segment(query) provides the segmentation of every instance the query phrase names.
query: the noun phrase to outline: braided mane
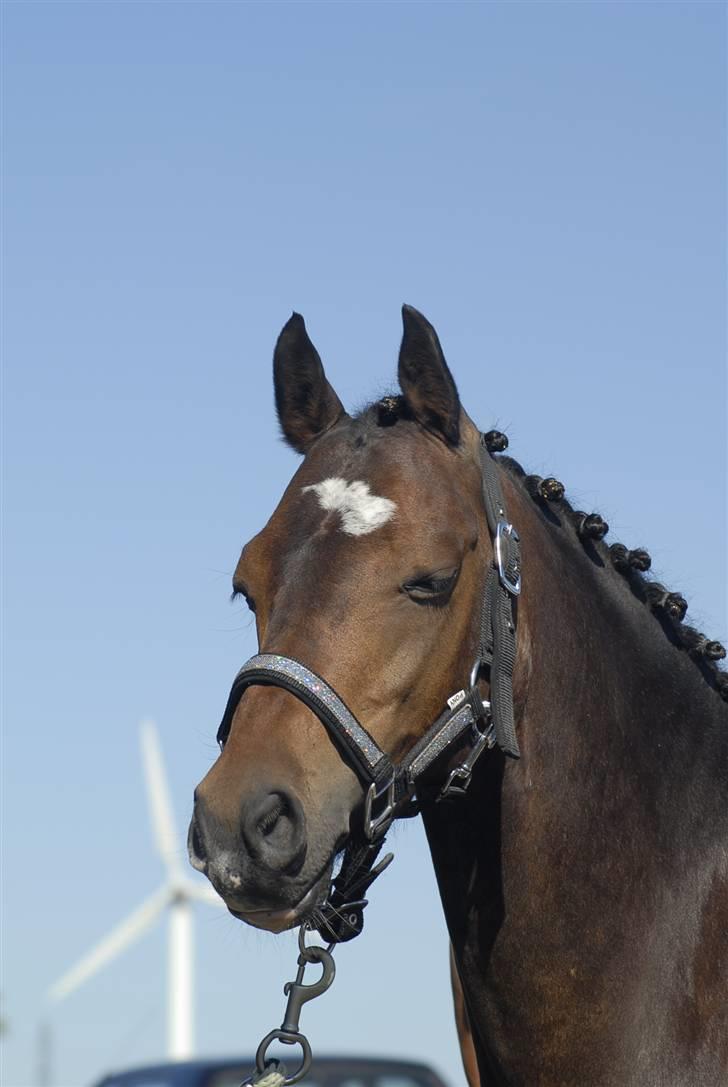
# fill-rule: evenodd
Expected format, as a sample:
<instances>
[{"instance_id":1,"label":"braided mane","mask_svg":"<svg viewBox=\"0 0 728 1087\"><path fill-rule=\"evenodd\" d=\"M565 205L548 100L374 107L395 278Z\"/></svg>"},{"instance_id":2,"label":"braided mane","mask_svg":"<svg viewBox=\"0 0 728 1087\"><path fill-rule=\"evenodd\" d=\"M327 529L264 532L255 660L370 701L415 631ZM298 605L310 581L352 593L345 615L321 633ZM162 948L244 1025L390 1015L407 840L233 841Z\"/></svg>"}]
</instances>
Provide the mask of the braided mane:
<instances>
[{"instance_id":1,"label":"braided mane","mask_svg":"<svg viewBox=\"0 0 728 1087\"><path fill-rule=\"evenodd\" d=\"M710 639L695 628L682 622L689 606L681 593L670 591L657 581L644 576L651 566L650 554L643 548L631 550L621 543L607 545L604 540L610 525L598 514L575 510L566 498L564 485L554 478L543 479L535 475L527 475L521 465L508 455L497 458L514 479L520 482L532 499L543 506L552 505L567 524L571 525L579 539L597 552L607 568L611 568L625 579L634 596L649 608L672 643L689 654L706 681L728 702L728 674L719 668L717 662L726 657L726 649L720 642ZM504 450L508 444L506 436L499 431L490 431L485 436L486 445L493 454Z\"/></svg>"},{"instance_id":2,"label":"braided mane","mask_svg":"<svg viewBox=\"0 0 728 1087\"><path fill-rule=\"evenodd\" d=\"M672 644L688 653L709 685L728 702L728 673L719 668L717 662L726 657L726 648L719 642L711 639L683 621L689 605L681 593L670 591L657 581L644 576L651 567L651 557L644 548L628 549L624 544L616 542L608 546L604 541L610 526L598 513L575 510L566 498L564 484L552 477L544 479L536 475L528 475L519 463L510 456L499 456L498 461L545 512L550 505L574 531L583 544L594 549L606 566L624 578L634 596L649 608ZM390 427L401 419L412 419L406 400L400 394L382 397L356 415L359 420L377 427ZM508 446L508 439L502 432L493 430L483 436L490 453L502 454Z\"/></svg>"}]
</instances>

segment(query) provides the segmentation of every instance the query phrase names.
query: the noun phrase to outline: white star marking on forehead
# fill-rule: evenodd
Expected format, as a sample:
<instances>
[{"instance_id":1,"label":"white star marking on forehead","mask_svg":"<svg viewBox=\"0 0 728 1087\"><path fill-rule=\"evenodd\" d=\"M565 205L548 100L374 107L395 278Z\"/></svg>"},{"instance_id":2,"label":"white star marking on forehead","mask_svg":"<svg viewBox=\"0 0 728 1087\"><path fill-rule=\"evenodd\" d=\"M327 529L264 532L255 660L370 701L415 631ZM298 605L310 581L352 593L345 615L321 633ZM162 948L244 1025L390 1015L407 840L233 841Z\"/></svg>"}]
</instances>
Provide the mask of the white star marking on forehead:
<instances>
[{"instance_id":1,"label":"white star marking on forehead","mask_svg":"<svg viewBox=\"0 0 728 1087\"><path fill-rule=\"evenodd\" d=\"M331 477L317 484L304 487L303 492L314 491L323 510L339 512L341 516L343 531L350 535L357 536L371 533L391 519L396 511L396 504L389 499L372 494L367 483L360 481L348 482L341 478Z\"/></svg>"}]
</instances>

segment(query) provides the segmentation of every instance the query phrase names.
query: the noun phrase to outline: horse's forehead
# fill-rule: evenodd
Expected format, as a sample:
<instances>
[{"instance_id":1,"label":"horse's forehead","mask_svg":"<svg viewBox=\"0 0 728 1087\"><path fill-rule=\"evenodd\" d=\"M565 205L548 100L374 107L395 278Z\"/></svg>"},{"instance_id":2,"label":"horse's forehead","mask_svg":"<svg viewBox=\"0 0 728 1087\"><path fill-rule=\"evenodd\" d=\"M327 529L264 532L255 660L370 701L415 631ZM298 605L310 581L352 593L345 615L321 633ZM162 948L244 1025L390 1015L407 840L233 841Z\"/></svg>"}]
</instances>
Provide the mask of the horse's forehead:
<instances>
[{"instance_id":1,"label":"horse's forehead","mask_svg":"<svg viewBox=\"0 0 728 1087\"><path fill-rule=\"evenodd\" d=\"M456 460L427 440L417 441L409 434L404 440L390 440L388 435L364 442L339 440L309 454L291 481L270 521L258 539L268 557L291 555L314 541L328 540L327 556L333 558L331 547L338 547L337 541L347 552L357 538L369 537L376 547L378 541L395 547L398 539L416 529L419 538L436 537L446 530L448 535L457 530L458 512L464 505L461 491L465 484L458 476Z\"/></svg>"},{"instance_id":2,"label":"horse's forehead","mask_svg":"<svg viewBox=\"0 0 728 1087\"><path fill-rule=\"evenodd\" d=\"M341 442L317 456L309 457L287 491L287 499L295 504L300 516L313 509L321 513L338 514L339 528L347 535L369 535L396 519L409 521L428 515L422 504L428 494L438 495L438 504L447 506L446 496L457 489L453 464L425 439L418 441L411 432L397 439L394 435L378 435L372 440L359 443Z\"/></svg>"}]
</instances>

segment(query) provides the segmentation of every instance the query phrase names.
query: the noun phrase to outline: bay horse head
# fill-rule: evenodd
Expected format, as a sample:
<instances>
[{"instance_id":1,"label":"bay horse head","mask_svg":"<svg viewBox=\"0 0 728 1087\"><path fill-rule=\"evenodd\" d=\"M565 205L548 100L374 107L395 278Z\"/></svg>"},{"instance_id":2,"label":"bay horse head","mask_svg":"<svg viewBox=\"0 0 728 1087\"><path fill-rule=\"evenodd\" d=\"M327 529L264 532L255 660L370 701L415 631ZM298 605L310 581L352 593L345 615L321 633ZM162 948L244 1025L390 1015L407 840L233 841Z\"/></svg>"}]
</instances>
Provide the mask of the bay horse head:
<instances>
[{"instance_id":1,"label":"bay horse head","mask_svg":"<svg viewBox=\"0 0 728 1087\"><path fill-rule=\"evenodd\" d=\"M405 305L399 365L400 395L379 401L355 418L348 415L330 384L301 317L294 314L282 331L273 354L276 406L284 438L304 459L265 528L243 548L232 583L255 613L260 652L298 662L326 682L394 764L413 748L450 693L465 687L476 654L479 614L472 602L478 599L492 546L481 498L480 435L461 405L434 327L417 311ZM354 768L343 758L314 711L286 688L254 685L231 706L221 755L198 788L190 836L192 862L206 873L233 913L252 924L275 931L300 923L326 896L333 860L362 821L365 792Z\"/></svg>"}]
</instances>

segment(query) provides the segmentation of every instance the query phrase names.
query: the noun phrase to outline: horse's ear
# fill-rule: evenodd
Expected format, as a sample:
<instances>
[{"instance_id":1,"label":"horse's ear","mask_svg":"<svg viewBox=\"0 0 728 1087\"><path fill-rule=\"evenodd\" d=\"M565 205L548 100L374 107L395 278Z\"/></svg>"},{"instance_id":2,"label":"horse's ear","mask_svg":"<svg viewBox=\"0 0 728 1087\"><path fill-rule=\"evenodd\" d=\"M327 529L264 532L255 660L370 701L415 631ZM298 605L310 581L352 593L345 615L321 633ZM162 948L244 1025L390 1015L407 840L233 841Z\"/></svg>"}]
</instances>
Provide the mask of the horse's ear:
<instances>
[{"instance_id":1,"label":"horse's ear","mask_svg":"<svg viewBox=\"0 0 728 1087\"><path fill-rule=\"evenodd\" d=\"M404 331L399 357L398 376L401 389L414 417L425 427L452 445L458 445L460 438L460 401L455 383L445 360L436 331L423 315L411 306L403 305L402 312Z\"/></svg>"},{"instance_id":2,"label":"horse's ear","mask_svg":"<svg viewBox=\"0 0 728 1087\"><path fill-rule=\"evenodd\" d=\"M297 452L305 454L315 439L330 428L345 412L340 400L326 378L319 354L308 336L302 316L294 312L280 333L274 352L274 382L276 407L281 429L286 440Z\"/></svg>"}]
</instances>

